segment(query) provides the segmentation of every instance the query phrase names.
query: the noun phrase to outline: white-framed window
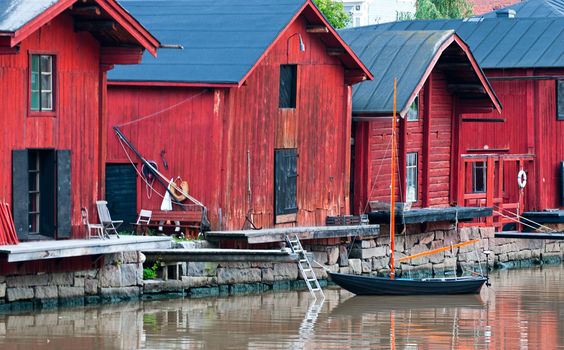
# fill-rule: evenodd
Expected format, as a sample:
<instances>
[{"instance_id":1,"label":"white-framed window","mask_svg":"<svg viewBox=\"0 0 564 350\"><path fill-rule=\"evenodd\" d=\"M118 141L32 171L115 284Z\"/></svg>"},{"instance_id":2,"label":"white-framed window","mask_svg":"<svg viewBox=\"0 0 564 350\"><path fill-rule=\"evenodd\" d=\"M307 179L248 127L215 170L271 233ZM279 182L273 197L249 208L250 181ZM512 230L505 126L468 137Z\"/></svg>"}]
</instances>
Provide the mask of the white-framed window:
<instances>
[{"instance_id":1,"label":"white-framed window","mask_svg":"<svg viewBox=\"0 0 564 350\"><path fill-rule=\"evenodd\" d=\"M35 112L48 111L53 111L53 55L32 54L30 59L31 63L30 75L30 110Z\"/></svg>"},{"instance_id":2,"label":"white-framed window","mask_svg":"<svg viewBox=\"0 0 564 350\"><path fill-rule=\"evenodd\" d=\"M418 152L412 152L406 154L406 202L417 202L418 198Z\"/></svg>"},{"instance_id":3,"label":"white-framed window","mask_svg":"<svg viewBox=\"0 0 564 350\"><path fill-rule=\"evenodd\" d=\"M483 161L479 162L472 162L472 189L473 193L485 193L487 189L487 166L486 162Z\"/></svg>"},{"instance_id":4,"label":"white-framed window","mask_svg":"<svg viewBox=\"0 0 564 350\"><path fill-rule=\"evenodd\" d=\"M408 111L407 114L407 121L418 121L419 119L419 95L417 95L414 100L410 106Z\"/></svg>"}]
</instances>

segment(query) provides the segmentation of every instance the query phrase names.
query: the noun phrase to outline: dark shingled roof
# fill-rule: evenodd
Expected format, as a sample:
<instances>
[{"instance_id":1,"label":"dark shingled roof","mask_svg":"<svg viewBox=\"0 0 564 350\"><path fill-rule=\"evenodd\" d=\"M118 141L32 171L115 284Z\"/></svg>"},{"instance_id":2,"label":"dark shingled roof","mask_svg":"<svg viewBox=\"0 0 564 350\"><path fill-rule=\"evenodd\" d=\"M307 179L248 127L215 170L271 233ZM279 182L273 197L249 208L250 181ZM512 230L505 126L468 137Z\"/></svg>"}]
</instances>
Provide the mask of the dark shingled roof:
<instances>
[{"instance_id":1,"label":"dark shingled roof","mask_svg":"<svg viewBox=\"0 0 564 350\"><path fill-rule=\"evenodd\" d=\"M363 27L363 30L387 31L410 30L439 30L454 29L459 36L468 44L479 64L483 69L494 68L543 68L564 67L564 18L508 18L502 19L475 18L462 20L422 20L395 22L378 25Z\"/></svg>"},{"instance_id":2,"label":"dark shingled roof","mask_svg":"<svg viewBox=\"0 0 564 350\"><path fill-rule=\"evenodd\" d=\"M529 1L524 1L502 8L505 9L511 9L515 11L517 18L531 18L564 17L564 0L527 0ZM478 17L489 18L496 18L497 16L496 11L492 11L481 15Z\"/></svg>"},{"instance_id":3,"label":"dark shingled roof","mask_svg":"<svg viewBox=\"0 0 564 350\"><path fill-rule=\"evenodd\" d=\"M57 2L59 0L0 0L0 32L14 32L18 30Z\"/></svg>"},{"instance_id":4,"label":"dark shingled roof","mask_svg":"<svg viewBox=\"0 0 564 350\"><path fill-rule=\"evenodd\" d=\"M374 74L374 80L357 85L354 89L353 96L353 112L358 113L391 113L393 109L393 78L397 77L398 92L397 97L398 112L406 108L410 102L409 100L443 43L454 35L454 30L432 31L391 31L385 32L369 30L344 30L339 33L359 56Z\"/></svg>"}]
</instances>

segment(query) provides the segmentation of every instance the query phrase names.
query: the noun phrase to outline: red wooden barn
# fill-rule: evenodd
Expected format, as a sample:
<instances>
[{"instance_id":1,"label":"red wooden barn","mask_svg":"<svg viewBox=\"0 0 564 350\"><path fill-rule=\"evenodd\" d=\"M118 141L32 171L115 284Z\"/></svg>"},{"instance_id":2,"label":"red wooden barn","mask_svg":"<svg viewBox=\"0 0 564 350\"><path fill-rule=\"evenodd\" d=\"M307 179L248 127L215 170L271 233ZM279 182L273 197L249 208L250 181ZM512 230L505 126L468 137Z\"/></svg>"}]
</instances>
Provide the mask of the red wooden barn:
<instances>
[{"instance_id":1,"label":"red wooden barn","mask_svg":"<svg viewBox=\"0 0 564 350\"><path fill-rule=\"evenodd\" d=\"M0 3L0 104L4 109L2 116L3 135L0 141L0 185L1 199L13 205L14 222L20 240L83 238L84 230L80 229L81 207L87 207L93 214L95 200L101 198L105 159L106 73L115 64L138 64L144 49L154 55L160 43L150 34L114 0L69 1L63 0L6 1Z\"/></svg>"},{"instance_id":2,"label":"red wooden barn","mask_svg":"<svg viewBox=\"0 0 564 350\"><path fill-rule=\"evenodd\" d=\"M462 113L471 111L480 113L494 110L501 111L501 106L483 73L466 44L451 30L433 31L377 31L369 27L341 31L343 37L365 62L370 62L370 67L375 73L375 80L356 87L353 94L354 146L354 194L352 204L355 212L363 213L369 210L368 203L372 201L389 202L391 177L391 135L394 104L393 95L394 79L397 79L397 113L400 118L399 126L398 159L399 179L396 201L411 202L414 208L447 207L456 200L456 188L458 160L456 153L456 133Z\"/></svg>"},{"instance_id":3,"label":"red wooden barn","mask_svg":"<svg viewBox=\"0 0 564 350\"><path fill-rule=\"evenodd\" d=\"M457 193L453 201L460 205L493 207L497 215L494 223L498 229L503 229L505 224L514 222L516 214L531 211L530 217L540 221L564 222L564 210L540 213L549 209L562 209L564 205L564 186L563 182L564 140L564 19L557 1L530 1L512 7L523 10L507 16L508 11L499 11L499 17L487 13L483 18L467 20L409 21L371 27L372 30L437 30L452 29L467 42L491 83L504 107L502 114L466 114L461 117L459 129L455 130L456 149L453 155L459 159ZM519 188L518 177L520 172L526 174L528 182L524 188ZM526 176L520 175L521 184ZM535 13L541 14L542 18L535 17Z\"/></svg>"},{"instance_id":4,"label":"red wooden barn","mask_svg":"<svg viewBox=\"0 0 564 350\"><path fill-rule=\"evenodd\" d=\"M107 198L117 216L133 219L137 213L116 204L137 202L137 209L159 210L165 188L155 182L152 189L144 180L139 159L131 157L137 168L133 168L111 127L118 126L144 157L155 162L161 172L171 178L179 177L188 182L190 194L207 206L212 229L239 229L251 223L258 227L322 225L327 215L349 214L349 191L351 104L352 85L373 77L329 24L310 0L268 0L257 2L218 0L206 3L187 1L126 1L122 4L164 42L174 48L160 52L159 60L145 56L141 66L122 67L110 73L107 163Z\"/></svg>"}]
</instances>

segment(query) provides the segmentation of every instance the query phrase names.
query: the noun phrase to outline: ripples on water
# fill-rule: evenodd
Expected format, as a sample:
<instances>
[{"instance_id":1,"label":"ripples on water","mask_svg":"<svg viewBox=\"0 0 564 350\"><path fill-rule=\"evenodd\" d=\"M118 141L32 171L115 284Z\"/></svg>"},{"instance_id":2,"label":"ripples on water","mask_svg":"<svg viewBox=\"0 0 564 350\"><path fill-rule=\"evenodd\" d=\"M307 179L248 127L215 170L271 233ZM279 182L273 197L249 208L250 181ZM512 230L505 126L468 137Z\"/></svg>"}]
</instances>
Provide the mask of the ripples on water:
<instances>
[{"instance_id":1,"label":"ripples on water","mask_svg":"<svg viewBox=\"0 0 564 350\"><path fill-rule=\"evenodd\" d=\"M48 310L33 314L0 315L0 349L138 349L407 349L554 349L564 347L564 315L561 309L564 302L564 267L546 267L537 269L499 271L492 275L492 288L482 290L481 295L466 296L414 297L354 297L350 293L336 289L326 291L327 297L320 310L316 310L307 292L294 292L213 299L176 299L68 309Z\"/></svg>"}]
</instances>

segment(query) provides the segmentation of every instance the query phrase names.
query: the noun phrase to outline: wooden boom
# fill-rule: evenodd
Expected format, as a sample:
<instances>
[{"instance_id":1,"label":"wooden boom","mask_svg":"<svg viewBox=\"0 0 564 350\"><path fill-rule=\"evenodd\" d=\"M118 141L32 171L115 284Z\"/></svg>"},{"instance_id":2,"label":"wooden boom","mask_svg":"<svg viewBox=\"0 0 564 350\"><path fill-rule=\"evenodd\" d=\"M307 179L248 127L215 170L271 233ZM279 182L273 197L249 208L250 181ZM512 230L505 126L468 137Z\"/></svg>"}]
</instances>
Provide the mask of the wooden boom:
<instances>
[{"instance_id":1,"label":"wooden boom","mask_svg":"<svg viewBox=\"0 0 564 350\"><path fill-rule=\"evenodd\" d=\"M399 261L403 261L412 259L433 254L450 249L455 248L456 248L468 245L473 244L479 241L479 239L473 239L475 240L470 240L465 242L439 248L425 252L420 253L400 258Z\"/></svg>"}]
</instances>

